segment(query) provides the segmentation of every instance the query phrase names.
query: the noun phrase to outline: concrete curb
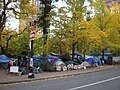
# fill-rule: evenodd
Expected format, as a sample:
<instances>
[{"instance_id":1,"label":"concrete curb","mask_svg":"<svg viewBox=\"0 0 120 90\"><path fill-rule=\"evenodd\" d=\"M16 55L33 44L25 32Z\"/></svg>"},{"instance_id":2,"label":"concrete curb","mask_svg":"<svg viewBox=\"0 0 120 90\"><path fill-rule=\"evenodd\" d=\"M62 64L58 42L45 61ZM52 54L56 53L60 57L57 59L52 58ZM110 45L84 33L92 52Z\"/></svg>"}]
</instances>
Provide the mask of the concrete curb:
<instances>
[{"instance_id":1,"label":"concrete curb","mask_svg":"<svg viewBox=\"0 0 120 90\"><path fill-rule=\"evenodd\" d=\"M67 71L61 75L61 74L58 74L58 75L51 75L52 76L42 77L42 78L31 78L31 79L28 79L28 78L23 80L9 81L8 82L7 81L6 82L0 82L0 85L11 85L11 84L18 84L18 83L36 82L36 81L42 81L43 80L57 79L58 78L68 77L68 76L75 76L75 75L80 75L80 74L88 74L88 73L92 73L92 72L99 72L99 71L104 71L105 70L111 69L117 67L116 65L110 66L109 67L105 67L104 66L100 68L98 68L97 69L95 68L94 70L93 68L87 69L86 70L82 70L82 72L77 72L77 69L76 72L70 72L70 71ZM79 69L78 71L80 71ZM103 68L104 67L104 68Z\"/></svg>"}]
</instances>

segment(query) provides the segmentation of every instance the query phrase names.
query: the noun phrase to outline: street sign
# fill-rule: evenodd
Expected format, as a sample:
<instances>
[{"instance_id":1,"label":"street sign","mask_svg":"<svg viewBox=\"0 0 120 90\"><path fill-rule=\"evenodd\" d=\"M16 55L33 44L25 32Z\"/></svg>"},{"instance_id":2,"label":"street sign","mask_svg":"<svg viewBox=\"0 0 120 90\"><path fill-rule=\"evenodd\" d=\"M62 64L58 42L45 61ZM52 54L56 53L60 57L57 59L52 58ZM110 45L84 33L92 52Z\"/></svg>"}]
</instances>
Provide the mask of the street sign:
<instances>
[{"instance_id":1,"label":"street sign","mask_svg":"<svg viewBox=\"0 0 120 90\"><path fill-rule=\"evenodd\" d=\"M31 27L30 25L30 37L29 35L30 40L34 40L36 37L36 25L32 25Z\"/></svg>"}]
</instances>

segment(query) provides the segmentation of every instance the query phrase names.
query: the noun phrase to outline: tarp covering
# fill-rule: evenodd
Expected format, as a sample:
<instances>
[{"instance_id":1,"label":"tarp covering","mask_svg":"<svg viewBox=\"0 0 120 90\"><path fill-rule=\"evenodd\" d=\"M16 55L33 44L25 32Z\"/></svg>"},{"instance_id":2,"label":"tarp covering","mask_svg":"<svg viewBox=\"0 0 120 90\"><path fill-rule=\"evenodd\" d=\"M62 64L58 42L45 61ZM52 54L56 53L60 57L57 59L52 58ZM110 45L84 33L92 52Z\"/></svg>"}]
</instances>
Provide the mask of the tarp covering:
<instances>
[{"instance_id":1,"label":"tarp covering","mask_svg":"<svg viewBox=\"0 0 120 90\"><path fill-rule=\"evenodd\" d=\"M95 62L95 60L93 58L89 58L84 61L91 63L92 64L96 63Z\"/></svg>"},{"instance_id":2,"label":"tarp covering","mask_svg":"<svg viewBox=\"0 0 120 90\"><path fill-rule=\"evenodd\" d=\"M61 55L60 58L61 59L65 62L70 60L70 55L68 54L63 54L65 55Z\"/></svg>"},{"instance_id":3,"label":"tarp covering","mask_svg":"<svg viewBox=\"0 0 120 90\"><path fill-rule=\"evenodd\" d=\"M33 56L33 59L40 59L41 55L39 54L37 54Z\"/></svg>"},{"instance_id":4,"label":"tarp covering","mask_svg":"<svg viewBox=\"0 0 120 90\"><path fill-rule=\"evenodd\" d=\"M11 59L10 59L6 56L4 55L0 55L0 65L2 63L6 63L11 61Z\"/></svg>"},{"instance_id":5,"label":"tarp covering","mask_svg":"<svg viewBox=\"0 0 120 90\"><path fill-rule=\"evenodd\" d=\"M99 57L96 57L94 58L95 60L98 64L99 65L103 64L102 63Z\"/></svg>"},{"instance_id":6,"label":"tarp covering","mask_svg":"<svg viewBox=\"0 0 120 90\"><path fill-rule=\"evenodd\" d=\"M92 58L93 58L93 56L85 55L85 59Z\"/></svg>"},{"instance_id":7,"label":"tarp covering","mask_svg":"<svg viewBox=\"0 0 120 90\"><path fill-rule=\"evenodd\" d=\"M48 59L48 61L54 63L55 66L58 66L65 65L63 61L59 58L51 56L49 56Z\"/></svg>"}]
</instances>

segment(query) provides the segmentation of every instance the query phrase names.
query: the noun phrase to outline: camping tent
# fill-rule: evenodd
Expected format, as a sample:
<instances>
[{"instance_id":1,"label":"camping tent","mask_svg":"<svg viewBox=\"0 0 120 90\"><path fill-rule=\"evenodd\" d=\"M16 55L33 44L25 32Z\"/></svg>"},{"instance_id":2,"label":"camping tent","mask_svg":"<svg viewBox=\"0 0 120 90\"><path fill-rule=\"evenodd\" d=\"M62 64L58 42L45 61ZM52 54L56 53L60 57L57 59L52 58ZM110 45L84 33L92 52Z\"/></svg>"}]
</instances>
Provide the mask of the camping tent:
<instances>
[{"instance_id":1,"label":"camping tent","mask_svg":"<svg viewBox=\"0 0 120 90\"><path fill-rule=\"evenodd\" d=\"M9 59L6 55L2 54L4 55L0 55L0 64L3 63L7 63L11 61L11 59Z\"/></svg>"},{"instance_id":2,"label":"camping tent","mask_svg":"<svg viewBox=\"0 0 120 90\"><path fill-rule=\"evenodd\" d=\"M12 60L7 57L7 56L3 54L4 55L0 55L0 67L1 67L6 70L8 69L8 63L12 61Z\"/></svg>"}]
</instances>

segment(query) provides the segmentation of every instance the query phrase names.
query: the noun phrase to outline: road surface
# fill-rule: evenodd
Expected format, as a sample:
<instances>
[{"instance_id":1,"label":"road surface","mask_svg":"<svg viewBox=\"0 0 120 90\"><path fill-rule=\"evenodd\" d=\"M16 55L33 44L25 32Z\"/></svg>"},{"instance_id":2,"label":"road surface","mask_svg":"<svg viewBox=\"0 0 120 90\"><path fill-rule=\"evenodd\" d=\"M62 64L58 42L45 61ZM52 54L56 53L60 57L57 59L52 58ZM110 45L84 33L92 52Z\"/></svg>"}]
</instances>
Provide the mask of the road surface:
<instances>
[{"instance_id":1,"label":"road surface","mask_svg":"<svg viewBox=\"0 0 120 90\"><path fill-rule=\"evenodd\" d=\"M12 85L1 87L0 86L0 90L120 90L120 66L117 67L112 69L111 69L103 71L96 72L85 74L83 74L75 76L71 76L63 78L47 80L33 82L23 83Z\"/></svg>"}]
</instances>

